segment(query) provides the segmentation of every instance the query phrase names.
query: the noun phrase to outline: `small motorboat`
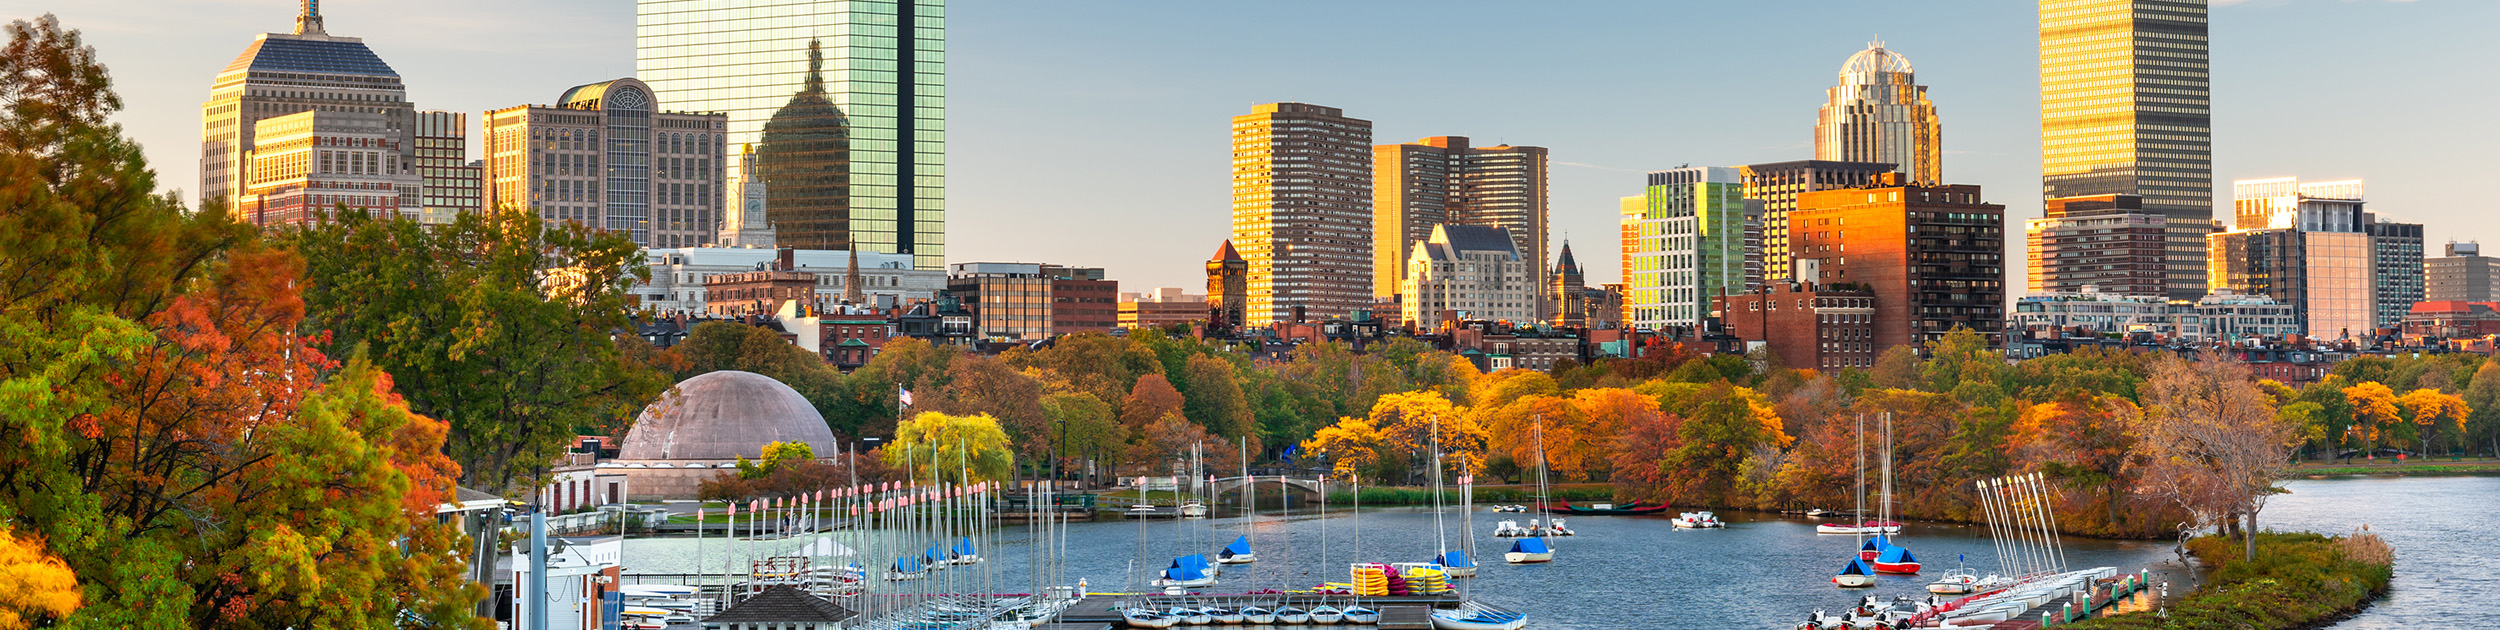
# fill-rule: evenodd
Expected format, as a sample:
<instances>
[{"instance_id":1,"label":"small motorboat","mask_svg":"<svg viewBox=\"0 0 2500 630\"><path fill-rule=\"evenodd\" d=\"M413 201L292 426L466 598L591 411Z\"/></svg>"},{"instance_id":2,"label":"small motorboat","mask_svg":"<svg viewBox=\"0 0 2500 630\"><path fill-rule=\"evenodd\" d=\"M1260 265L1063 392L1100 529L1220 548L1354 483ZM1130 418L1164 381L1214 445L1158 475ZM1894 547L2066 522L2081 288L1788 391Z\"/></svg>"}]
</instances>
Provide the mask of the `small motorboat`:
<instances>
[{"instance_id":1,"label":"small motorboat","mask_svg":"<svg viewBox=\"0 0 2500 630\"><path fill-rule=\"evenodd\" d=\"M1175 606L1169 609L1166 615L1180 620L1181 623L1188 625L1208 625L1213 622L1213 618L1201 609L1196 608Z\"/></svg>"},{"instance_id":2,"label":"small motorboat","mask_svg":"<svg viewBox=\"0 0 2500 630\"><path fill-rule=\"evenodd\" d=\"M1854 535L1861 532L1855 524L1831 523L1823 523L1816 526L1816 533L1826 535Z\"/></svg>"},{"instance_id":3,"label":"small motorboat","mask_svg":"<svg viewBox=\"0 0 2500 630\"><path fill-rule=\"evenodd\" d=\"M1246 616L1238 610L1211 606L1200 609L1214 619L1215 623L1230 625L1241 624L1246 620Z\"/></svg>"},{"instance_id":4,"label":"small motorboat","mask_svg":"<svg viewBox=\"0 0 2500 630\"><path fill-rule=\"evenodd\" d=\"M1853 558L1832 579L1833 583L1842 588L1865 588L1875 586L1875 577L1872 569L1863 559Z\"/></svg>"},{"instance_id":5,"label":"small motorboat","mask_svg":"<svg viewBox=\"0 0 2500 630\"><path fill-rule=\"evenodd\" d=\"M1246 623L1254 625L1270 625L1276 623L1277 617L1276 612L1268 608L1256 605L1243 606L1239 611Z\"/></svg>"},{"instance_id":6,"label":"small motorboat","mask_svg":"<svg viewBox=\"0 0 2500 630\"><path fill-rule=\"evenodd\" d=\"M1317 625L1334 625L1343 621L1345 616L1343 611L1333 606L1323 604L1312 608L1308 612L1310 623Z\"/></svg>"},{"instance_id":7,"label":"small motorboat","mask_svg":"<svg viewBox=\"0 0 2500 630\"><path fill-rule=\"evenodd\" d=\"M1526 620L1524 615L1496 608L1476 602L1469 602L1456 609L1432 609L1429 614L1432 625L1439 630L1516 630L1524 625Z\"/></svg>"},{"instance_id":8,"label":"small motorboat","mask_svg":"<svg viewBox=\"0 0 2500 630\"><path fill-rule=\"evenodd\" d=\"M1276 622L1289 625L1301 625L1310 623L1311 615L1308 611L1288 604L1275 610Z\"/></svg>"},{"instance_id":9,"label":"small motorboat","mask_svg":"<svg viewBox=\"0 0 2500 630\"><path fill-rule=\"evenodd\" d=\"M1542 538L1523 538L1514 542L1510 550L1505 553L1505 560L1512 564L1538 563L1549 562L1553 559L1554 553Z\"/></svg>"},{"instance_id":10,"label":"small motorboat","mask_svg":"<svg viewBox=\"0 0 2500 630\"><path fill-rule=\"evenodd\" d=\"M1142 608L1129 608L1120 611L1125 625L1136 628L1152 628L1157 629L1173 627L1179 619L1148 609Z\"/></svg>"},{"instance_id":11,"label":"small motorboat","mask_svg":"<svg viewBox=\"0 0 2500 630\"><path fill-rule=\"evenodd\" d=\"M1529 529L1519 526L1516 521L1505 520L1497 523L1494 534L1497 537L1507 538L1526 537L1535 535Z\"/></svg>"},{"instance_id":12,"label":"small motorboat","mask_svg":"<svg viewBox=\"0 0 2500 630\"><path fill-rule=\"evenodd\" d=\"M1378 611L1356 604L1351 604L1342 610L1345 623L1355 625L1372 625L1377 623L1379 615Z\"/></svg>"},{"instance_id":13,"label":"small motorboat","mask_svg":"<svg viewBox=\"0 0 2500 630\"><path fill-rule=\"evenodd\" d=\"M1565 526L1563 518L1556 517L1547 525L1545 533L1551 536L1572 536L1576 534Z\"/></svg>"},{"instance_id":14,"label":"small motorboat","mask_svg":"<svg viewBox=\"0 0 2500 630\"><path fill-rule=\"evenodd\" d=\"M1246 535L1239 537L1218 552L1216 559L1217 564L1248 564L1257 561Z\"/></svg>"},{"instance_id":15,"label":"small motorboat","mask_svg":"<svg viewBox=\"0 0 2500 630\"><path fill-rule=\"evenodd\" d=\"M1178 511L1183 518L1204 518L1209 515L1208 508L1202 503L1192 501L1179 506Z\"/></svg>"},{"instance_id":16,"label":"small motorboat","mask_svg":"<svg viewBox=\"0 0 2500 630\"><path fill-rule=\"evenodd\" d=\"M1670 520L1674 527L1684 529L1723 528L1725 524L1713 513L1708 511L1682 513Z\"/></svg>"},{"instance_id":17,"label":"small motorboat","mask_svg":"<svg viewBox=\"0 0 2500 630\"><path fill-rule=\"evenodd\" d=\"M1926 586L1926 590L1931 593L1947 595L1963 595L1972 593L1978 590L1979 578L1975 572L1966 568L1948 571L1938 580Z\"/></svg>"},{"instance_id":18,"label":"small motorboat","mask_svg":"<svg viewBox=\"0 0 2500 630\"><path fill-rule=\"evenodd\" d=\"M1561 500L1557 503L1538 505L1543 511L1555 514L1586 515L1637 515L1661 513L1670 508L1666 505L1644 505L1636 501L1624 504L1598 503L1585 506L1575 505L1567 500Z\"/></svg>"},{"instance_id":19,"label":"small motorboat","mask_svg":"<svg viewBox=\"0 0 2500 630\"><path fill-rule=\"evenodd\" d=\"M1529 511L1526 505L1509 504L1507 505L1495 505L1490 507L1491 511L1499 513L1524 513Z\"/></svg>"},{"instance_id":20,"label":"small motorboat","mask_svg":"<svg viewBox=\"0 0 2500 630\"><path fill-rule=\"evenodd\" d=\"M1476 576L1478 569L1478 564L1463 550L1451 550L1442 553L1435 559L1435 563L1441 565L1448 576L1452 578L1463 578Z\"/></svg>"}]
</instances>

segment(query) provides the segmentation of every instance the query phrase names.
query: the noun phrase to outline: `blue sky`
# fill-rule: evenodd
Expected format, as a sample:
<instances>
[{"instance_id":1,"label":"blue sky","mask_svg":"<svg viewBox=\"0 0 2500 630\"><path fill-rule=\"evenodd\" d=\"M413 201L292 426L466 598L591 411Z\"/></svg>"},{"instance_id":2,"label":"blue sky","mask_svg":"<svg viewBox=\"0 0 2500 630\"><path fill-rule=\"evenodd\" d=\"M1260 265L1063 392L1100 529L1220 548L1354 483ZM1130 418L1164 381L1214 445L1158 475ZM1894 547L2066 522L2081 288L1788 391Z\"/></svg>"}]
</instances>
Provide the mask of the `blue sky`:
<instances>
[{"instance_id":1,"label":"blue sky","mask_svg":"<svg viewBox=\"0 0 2500 630\"><path fill-rule=\"evenodd\" d=\"M1914 62L1944 118L1947 180L1981 185L2017 219L2038 216L2036 3L2017 0L1696 2L1160 1L958 0L949 5L949 254L954 261L1017 260L1103 266L1127 288L1203 287L1200 264L1227 234L1227 119L1257 103L1290 100L1330 105L1374 122L1376 143L1446 135L1551 148L1554 238L1570 237L1593 282L1614 280L1614 198L1637 191L1641 172L1685 165L1733 165L1810 157L1812 119L1842 61L1877 36ZM2427 223L2430 244L2500 235L2491 188L2500 124L2490 110L2500 91L2489 67L2500 55L2500 1L2248 0L2217 3L2212 14L2217 192L2227 209L2228 180L2287 175L2313 179L2368 178L2372 208L2395 219ZM550 101L566 87L631 74L633 5L625 0L326 0L329 32L363 38L404 76L419 108L470 111ZM196 189L198 108L214 75L259 32L290 29L292 0L122 0L70 3L0 0L11 20L53 11L97 46L128 106L119 119L145 145L166 189ZM2009 248L2019 291L2019 220Z\"/></svg>"}]
</instances>

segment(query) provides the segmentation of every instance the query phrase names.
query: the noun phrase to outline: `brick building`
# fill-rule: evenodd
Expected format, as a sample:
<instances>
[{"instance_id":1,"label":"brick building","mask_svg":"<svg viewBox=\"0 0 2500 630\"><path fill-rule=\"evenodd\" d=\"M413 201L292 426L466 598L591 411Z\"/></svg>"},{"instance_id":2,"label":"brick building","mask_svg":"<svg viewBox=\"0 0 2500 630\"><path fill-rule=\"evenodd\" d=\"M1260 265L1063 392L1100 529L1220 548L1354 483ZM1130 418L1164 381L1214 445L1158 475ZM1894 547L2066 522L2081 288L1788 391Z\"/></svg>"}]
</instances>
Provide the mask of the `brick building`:
<instances>
[{"instance_id":1,"label":"brick building","mask_svg":"<svg viewBox=\"0 0 2500 630\"><path fill-rule=\"evenodd\" d=\"M1103 270L1031 263L972 262L949 265L948 291L972 315L978 338L995 341L1035 341L1058 335L1086 331L1107 332L1118 326L1118 282L1103 278Z\"/></svg>"},{"instance_id":2,"label":"brick building","mask_svg":"<svg viewBox=\"0 0 2500 630\"><path fill-rule=\"evenodd\" d=\"M2095 287L2101 293L2126 296L2166 296L2168 217L2143 210L2141 196L2112 194L2047 200L2045 218L2026 220L2028 290L2032 293L2072 293Z\"/></svg>"},{"instance_id":3,"label":"brick building","mask_svg":"<svg viewBox=\"0 0 2500 630\"><path fill-rule=\"evenodd\" d=\"M1806 192L1800 196L1799 209L1790 217L1790 233L1802 280L1824 284L1849 284L1869 290L1875 295L1872 351L1877 354L1894 345L1922 346L1961 326L1983 334L1993 346L2001 344L2004 317L2003 246L2004 206L1983 202L1979 185L1908 185L1899 173L1881 175L1874 187Z\"/></svg>"},{"instance_id":4,"label":"brick building","mask_svg":"<svg viewBox=\"0 0 2500 630\"><path fill-rule=\"evenodd\" d=\"M2440 339L2477 338L2500 333L2500 302L2424 301L2413 304L2404 322L2403 331L2406 336L2422 336Z\"/></svg>"},{"instance_id":5,"label":"brick building","mask_svg":"<svg viewBox=\"0 0 2500 630\"><path fill-rule=\"evenodd\" d=\"M783 249L772 262L759 264L760 269L745 272L712 274L703 279L706 312L713 315L771 314L778 312L784 302L795 301L801 304L814 305L818 274L795 270L793 250Z\"/></svg>"},{"instance_id":6,"label":"brick building","mask_svg":"<svg viewBox=\"0 0 2500 630\"><path fill-rule=\"evenodd\" d=\"M1757 345L1766 346L1789 368L1833 370L1842 367L1871 367L1877 355L1874 337L1876 294L1850 285L1821 285L1792 281L1775 281L1756 291L1717 297L1713 306L1721 315L1727 333L1746 342L1749 348Z\"/></svg>"}]
</instances>

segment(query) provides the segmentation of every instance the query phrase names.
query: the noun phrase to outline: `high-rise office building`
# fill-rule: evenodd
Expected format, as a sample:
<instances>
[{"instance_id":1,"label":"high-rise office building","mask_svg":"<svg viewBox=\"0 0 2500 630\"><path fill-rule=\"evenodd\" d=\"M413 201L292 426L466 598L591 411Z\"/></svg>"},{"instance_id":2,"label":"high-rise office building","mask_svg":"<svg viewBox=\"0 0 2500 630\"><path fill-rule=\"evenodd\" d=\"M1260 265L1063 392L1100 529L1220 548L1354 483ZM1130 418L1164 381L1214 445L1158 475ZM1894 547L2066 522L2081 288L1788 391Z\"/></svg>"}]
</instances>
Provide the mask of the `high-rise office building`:
<instances>
[{"instance_id":1,"label":"high-rise office building","mask_svg":"<svg viewBox=\"0 0 2500 630\"><path fill-rule=\"evenodd\" d=\"M2145 210L2168 217L2168 294L2171 299L2198 300L2205 292L2205 235L2213 231L2207 0L2043 0L2039 1L2044 199L2126 193L2142 196Z\"/></svg>"},{"instance_id":2,"label":"high-rise office building","mask_svg":"<svg viewBox=\"0 0 2500 630\"><path fill-rule=\"evenodd\" d=\"M1761 275L1766 281L1795 279L1794 256L1790 246L1788 214L1796 209L1797 198L1805 192L1868 186L1876 176L1894 171L1894 164L1807 160L1752 165L1739 168L1746 198L1761 203L1761 215L1758 220L1758 251L1751 255L1762 267Z\"/></svg>"},{"instance_id":3,"label":"high-rise office building","mask_svg":"<svg viewBox=\"0 0 2500 630\"><path fill-rule=\"evenodd\" d=\"M203 104L200 200L203 205L214 201L235 209L245 185L246 153L256 146L256 123L264 119L307 111L379 114L394 143L403 153L414 145L414 112L398 74L358 38L327 35L316 0L301 0L293 33L263 33L216 77L210 99ZM417 190L407 190L401 206L412 209L421 204Z\"/></svg>"},{"instance_id":4,"label":"high-rise office building","mask_svg":"<svg viewBox=\"0 0 2500 630\"><path fill-rule=\"evenodd\" d=\"M424 220L430 223L443 223L463 212L476 212L484 208L481 181L482 163L468 159L466 114L462 112L424 111L416 115L415 145L410 157L422 181L421 202Z\"/></svg>"},{"instance_id":5,"label":"high-rise office building","mask_svg":"<svg viewBox=\"0 0 2500 630\"><path fill-rule=\"evenodd\" d=\"M1258 327L1303 316L1314 319L1350 316L1373 306L1372 259L1373 236L1371 122L1344 116L1339 108L1287 102L1255 105L1253 113L1232 117L1232 242L1248 265L1245 326Z\"/></svg>"},{"instance_id":6,"label":"high-rise office building","mask_svg":"<svg viewBox=\"0 0 2500 630\"><path fill-rule=\"evenodd\" d=\"M730 146L756 144L772 195L769 214L781 245L810 249L850 249L855 241L863 251L913 254L921 269L942 269L945 264L944 0L638 0L636 77L649 83L662 101L690 111L726 113Z\"/></svg>"},{"instance_id":7,"label":"high-rise office building","mask_svg":"<svg viewBox=\"0 0 2500 630\"><path fill-rule=\"evenodd\" d=\"M2369 314L2362 323L2337 320L2309 329L2314 336L2364 335L2376 328L2399 328L2411 306L2425 297L2422 225L2384 221L2366 209L2364 180L2302 182L2296 176L2234 181L2235 231L2362 234L2365 253L2366 292L2370 302ZM2274 236L2222 252L2231 258L2293 252L2310 259L2328 255L2328 260L2304 260L2301 268L2320 275L2310 281L2340 291L2342 268L2328 270L2318 265L2344 263L2330 258L2339 253L2343 237L2329 237L2313 247L2305 238ZM2262 260L2223 260L2247 269L2267 270L2269 262ZM2283 280L2250 279L2236 272L2228 276L2234 282L2279 283ZM2305 311L2309 308L2287 294L2273 297ZM2341 302L2337 300L2329 317L2340 317ZM2246 239L2227 240L2225 245L2235 245Z\"/></svg>"},{"instance_id":8,"label":"high-rise office building","mask_svg":"<svg viewBox=\"0 0 2500 630\"><path fill-rule=\"evenodd\" d=\"M2500 275L2500 260L2480 255L2478 242L2446 243L2443 257L2425 260L2426 280L2424 301L2500 302L2500 292L2495 291L2494 279Z\"/></svg>"},{"instance_id":9,"label":"high-rise office building","mask_svg":"<svg viewBox=\"0 0 2500 630\"><path fill-rule=\"evenodd\" d=\"M2082 292L2088 286L2105 295L2167 297L2167 217L2143 211L2139 195L2098 195L2047 200L2045 217L2026 221L2028 291L2034 294Z\"/></svg>"},{"instance_id":10,"label":"high-rise office building","mask_svg":"<svg viewBox=\"0 0 2500 630\"><path fill-rule=\"evenodd\" d=\"M1118 306L1118 281L1105 279L1102 268L1082 268L1030 263L973 262L949 264L948 292L972 312L981 337L999 341L1034 341L1076 332L1108 332L1117 326Z\"/></svg>"},{"instance_id":11,"label":"high-rise office building","mask_svg":"<svg viewBox=\"0 0 2500 630\"><path fill-rule=\"evenodd\" d=\"M2331 339L2364 336L2375 326L2376 304L2372 248L2367 233L2308 231L2290 228L2223 231L2209 236L2211 286L2238 294L2263 296L2290 307L2303 333L2313 337Z\"/></svg>"},{"instance_id":12,"label":"high-rise office building","mask_svg":"<svg viewBox=\"0 0 2500 630\"><path fill-rule=\"evenodd\" d=\"M2005 293L2003 275L2004 206L1985 202L1978 185L1922 186L1907 183L1904 175L1892 174L1868 188L1810 192L1802 196L1792 217L1801 280L1836 289L1853 287L1874 293L1872 352L1878 355L1894 345L1925 346L1959 326L1988 337L1992 346L2002 343Z\"/></svg>"},{"instance_id":13,"label":"high-rise office building","mask_svg":"<svg viewBox=\"0 0 2500 630\"><path fill-rule=\"evenodd\" d=\"M1758 278L1749 276L1744 245L1749 208L1737 169L1724 167L1689 167L1649 173L1645 194L1621 199L1622 274L1627 286L1624 298L1627 326L1640 329L1691 328L1699 326L1715 296L1746 292Z\"/></svg>"},{"instance_id":14,"label":"high-rise office building","mask_svg":"<svg viewBox=\"0 0 2500 630\"><path fill-rule=\"evenodd\" d=\"M2426 293L2423 232L2423 224L2380 221L2374 216L2363 227L2364 233L2370 236L2373 273L2373 293L2375 304L2375 325L2381 329L2402 328L2405 317L2415 303L2424 301Z\"/></svg>"},{"instance_id":15,"label":"high-rise office building","mask_svg":"<svg viewBox=\"0 0 2500 630\"><path fill-rule=\"evenodd\" d=\"M626 78L570 88L552 105L524 105L485 113L487 205L525 209L551 221L572 221L625 234L646 248L696 247L711 244L721 230L725 123L723 115L663 111L646 84Z\"/></svg>"},{"instance_id":16,"label":"high-rise office building","mask_svg":"<svg viewBox=\"0 0 2500 630\"><path fill-rule=\"evenodd\" d=\"M1511 235L1519 252L1537 262L1533 273L1541 278L1548 237L1548 151L1542 147L1500 145L1472 148L1467 137L1441 136L1403 144L1374 146L1373 275L1375 298L1397 295L1406 275L1404 267L1415 244L1428 240L1437 224L1452 224L1502 228Z\"/></svg>"},{"instance_id":17,"label":"high-rise office building","mask_svg":"<svg viewBox=\"0 0 2500 630\"><path fill-rule=\"evenodd\" d=\"M400 133L384 114L315 110L263 119L255 124L255 149L244 153L243 187L234 216L261 226L295 225L325 220L339 207L363 211L377 217L420 219L420 209L413 201L422 179L406 160Z\"/></svg>"},{"instance_id":18,"label":"high-rise office building","mask_svg":"<svg viewBox=\"0 0 2500 630\"><path fill-rule=\"evenodd\" d=\"M1897 164L1917 183L1941 184L1941 128L1934 103L1928 99L1925 86L1917 85L1911 62L1875 41L1867 49L1851 56L1840 71L1838 84L1827 91L1828 100L1820 110L1814 138L1815 160Z\"/></svg>"},{"instance_id":19,"label":"high-rise office building","mask_svg":"<svg viewBox=\"0 0 2500 630\"><path fill-rule=\"evenodd\" d=\"M1539 264L1523 255L1505 228L1444 223L1435 227L1427 240L1415 244L1401 287L1402 319L1409 324L1428 329L1448 316L1458 321L1507 321L1522 325L1532 324L1541 286L1537 280Z\"/></svg>"}]
</instances>

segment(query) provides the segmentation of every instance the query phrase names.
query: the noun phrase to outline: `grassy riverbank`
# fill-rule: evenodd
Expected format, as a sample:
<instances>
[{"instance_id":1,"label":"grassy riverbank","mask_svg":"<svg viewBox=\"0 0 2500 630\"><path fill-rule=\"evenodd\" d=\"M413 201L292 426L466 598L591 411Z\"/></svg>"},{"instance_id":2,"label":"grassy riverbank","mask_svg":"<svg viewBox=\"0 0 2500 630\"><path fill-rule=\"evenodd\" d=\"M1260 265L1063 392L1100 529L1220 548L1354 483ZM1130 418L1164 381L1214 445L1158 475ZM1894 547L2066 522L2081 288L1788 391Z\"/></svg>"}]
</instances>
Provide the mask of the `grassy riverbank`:
<instances>
[{"instance_id":1,"label":"grassy riverbank","mask_svg":"<svg viewBox=\"0 0 2500 630\"><path fill-rule=\"evenodd\" d=\"M2293 475L2325 476L2401 475L2426 476L2456 475L2461 476L2500 476L2500 461L2489 458L2471 458L2460 460L2442 460L2438 458L2423 458L2399 462L2393 459L2369 460L2351 460L2335 463L2316 463L2304 464L2295 468Z\"/></svg>"},{"instance_id":2,"label":"grassy riverbank","mask_svg":"<svg viewBox=\"0 0 2500 630\"><path fill-rule=\"evenodd\" d=\"M2288 630L2320 627L2360 611L2385 593L2392 575L2393 550L2376 535L2365 533L2334 537L2308 533L2260 533L2256 560L2243 560L2244 543L2210 536L2190 541L2189 548L2211 571L2206 584L2169 608L2166 618L2147 611L2089 620L2066 626L2080 630L2192 630L2223 629Z\"/></svg>"}]
</instances>

